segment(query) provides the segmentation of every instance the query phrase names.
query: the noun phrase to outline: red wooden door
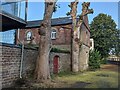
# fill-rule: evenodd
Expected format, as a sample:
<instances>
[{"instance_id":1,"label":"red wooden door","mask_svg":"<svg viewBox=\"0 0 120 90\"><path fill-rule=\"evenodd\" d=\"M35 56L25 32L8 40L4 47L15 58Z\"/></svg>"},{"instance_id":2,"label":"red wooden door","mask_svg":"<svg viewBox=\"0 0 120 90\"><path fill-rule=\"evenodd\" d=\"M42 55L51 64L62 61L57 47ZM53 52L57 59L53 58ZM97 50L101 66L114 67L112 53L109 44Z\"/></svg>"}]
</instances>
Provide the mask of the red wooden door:
<instances>
[{"instance_id":1,"label":"red wooden door","mask_svg":"<svg viewBox=\"0 0 120 90\"><path fill-rule=\"evenodd\" d=\"M53 62L53 73L56 74L58 73L58 61L59 57L57 56L55 56Z\"/></svg>"}]
</instances>

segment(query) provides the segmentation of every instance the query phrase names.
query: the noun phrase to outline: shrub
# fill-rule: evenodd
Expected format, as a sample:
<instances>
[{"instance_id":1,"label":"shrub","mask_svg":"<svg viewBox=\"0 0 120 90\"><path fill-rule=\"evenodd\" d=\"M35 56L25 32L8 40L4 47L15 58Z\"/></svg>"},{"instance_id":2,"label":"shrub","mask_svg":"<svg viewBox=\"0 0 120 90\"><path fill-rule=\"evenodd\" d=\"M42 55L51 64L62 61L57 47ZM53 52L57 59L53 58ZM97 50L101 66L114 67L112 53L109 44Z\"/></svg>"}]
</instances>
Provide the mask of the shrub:
<instances>
[{"instance_id":1,"label":"shrub","mask_svg":"<svg viewBox=\"0 0 120 90\"><path fill-rule=\"evenodd\" d=\"M64 53L70 53L70 51L65 49L53 48L52 47L51 52Z\"/></svg>"},{"instance_id":2,"label":"shrub","mask_svg":"<svg viewBox=\"0 0 120 90\"><path fill-rule=\"evenodd\" d=\"M95 50L94 51L90 51L89 62L89 67L91 70L95 70L100 68L100 67L101 61L100 63L101 59L101 53L100 55L99 51Z\"/></svg>"}]
</instances>

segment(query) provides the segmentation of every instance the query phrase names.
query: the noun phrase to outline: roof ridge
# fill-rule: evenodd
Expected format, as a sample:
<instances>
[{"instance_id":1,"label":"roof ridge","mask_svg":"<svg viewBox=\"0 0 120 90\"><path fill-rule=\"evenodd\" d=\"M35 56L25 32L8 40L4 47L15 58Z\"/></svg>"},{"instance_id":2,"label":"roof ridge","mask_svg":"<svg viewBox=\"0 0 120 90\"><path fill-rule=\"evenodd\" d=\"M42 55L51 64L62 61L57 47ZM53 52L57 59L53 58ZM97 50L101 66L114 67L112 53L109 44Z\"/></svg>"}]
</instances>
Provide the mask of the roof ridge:
<instances>
[{"instance_id":1,"label":"roof ridge","mask_svg":"<svg viewBox=\"0 0 120 90\"><path fill-rule=\"evenodd\" d=\"M59 19L70 18L72 17L59 17L57 18L52 18L51 20ZM42 19L40 20L34 20L28 21L26 22L31 22L42 21Z\"/></svg>"}]
</instances>

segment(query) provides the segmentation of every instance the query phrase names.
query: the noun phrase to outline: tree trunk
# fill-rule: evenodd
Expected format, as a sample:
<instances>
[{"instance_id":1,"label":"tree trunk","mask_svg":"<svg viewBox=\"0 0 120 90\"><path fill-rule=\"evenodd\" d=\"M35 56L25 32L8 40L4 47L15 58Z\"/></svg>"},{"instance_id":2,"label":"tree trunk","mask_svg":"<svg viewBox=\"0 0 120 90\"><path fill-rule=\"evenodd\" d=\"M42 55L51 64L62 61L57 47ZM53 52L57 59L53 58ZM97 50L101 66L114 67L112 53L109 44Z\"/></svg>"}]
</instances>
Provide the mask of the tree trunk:
<instances>
[{"instance_id":1,"label":"tree trunk","mask_svg":"<svg viewBox=\"0 0 120 90\"><path fill-rule=\"evenodd\" d=\"M78 61L79 49L79 45L78 40L79 42L78 38L79 36L78 32L78 28L76 27L77 21L76 15L77 13L77 8L78 0L73 1L75 2L71 2L71 6L70 4L71 9L70 14L72 18L72 28L73 32L71 33L73 34L72 37L73 35L72 42L72 71L74 72L78 72L79 71L78 68Z\"/></svg>"},{"instance_id":2,"label":"tree trunk","mask_svg":"<svg viewBox=\"0 0 120 90\"><path fill-rule=\"evenodd\" d=\"M87 69L88 67L89 51L89 47L88 46L84 46L83 43L84 42L86 41L82 41L82 37L86 37L82 35L82 30L83 32L82 28L83 29L81 26L83 22L87 21L83 19L87 19L87 14L93 13L93 10L91 9L89 9L90 3L89 2L85 2L83 3L82 4L82 12L80 16L77 24L79 24L77 26L81 27L79 32L80 37L79 40L79 71L83 71Z\"/></svg>"},{"instance_id":3,"label":"tree trunk","mask_svg":"<svg viewBox=\"0 0 120 90\"><path fill-rule=\"evenodd\" d=\"M83 22L83 16L93 12L93 10L92 9L88 9L88 8L90 4L89 2L85 3L85 1L82 5L82 12L79 18L79 20L75 20L77 19L76 13L77 15L77 8L78 0L73 1L75 2L71 2L70 8L71 8L70 14L72 18L72 25L73 31L72 35L73 33L72 37L73 35L72 42L72 51L73 49L72 54L72 71L74 72L78 72L79 71L79 67L80 63L79 65L80 60L79 62L80 59L78 58L82 58L80 56L81 51L80 50L82 42L81 41L81 37L80 39L81 34L80 31L81 33L81 28L80 28Z\"/></svg>"},{"instance_id":4,"label":"tree trunk","mask_svg":"<svg viewBox=\"0 0 120 90\"><path fill-rule=\"evenodd\" d=\"M78 68L79 64L78 66L79 62L78 64L79 56L79 37L78 39L79 35L78 36L79 32L78 34L79 30L78 29L80 28L76 28L73 32L72 46L72 51L73 49L72 54L72 67L73 65L72 70L74 72L78 72L79 70L79 66Z\"/></svg>"},{"instance_id":5,"label":"tree trunk","mask_svg":"<svg viewBox=\"0 0 120 90\"><path fill-rule=\"evenodd\" d=\"M45 0L45 11L43 21L40 26L39 31L40 37L39 46L39 50L37 59L35 73L35 77L38 83L39 82L47 82L45 81L50 80L50 72L49 67L50 69L49 64L49 54L51 46L50 32L51 28L51 20L55 4L56 4L55 0L52 0L50 3L50 0Z\"/></svg>"}]
</instances>

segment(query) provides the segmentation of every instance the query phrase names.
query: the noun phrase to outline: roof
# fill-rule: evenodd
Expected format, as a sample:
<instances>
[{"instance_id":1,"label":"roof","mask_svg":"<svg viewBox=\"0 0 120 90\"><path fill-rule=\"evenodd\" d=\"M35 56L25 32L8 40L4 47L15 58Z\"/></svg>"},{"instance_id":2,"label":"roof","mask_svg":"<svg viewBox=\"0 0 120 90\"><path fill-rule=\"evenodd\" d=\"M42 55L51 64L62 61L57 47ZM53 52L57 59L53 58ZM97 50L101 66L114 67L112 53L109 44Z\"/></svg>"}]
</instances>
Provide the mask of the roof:
<instances>
[{"instance_id":1,"label":"roof","mask_svg":"<svg viewBox=\"0 0 120 90\"><path fill-rule=\"evenodd\" d=\"M2 31L5 31L13 29L17 29L23 27L27 26L26 25L26 24L25 20L22 19L16 16L10 14L2 10L0 11L0 15L1 19L0 17L0 22L2 22Z\"/></svg>"},{"instance_id":2,"label":"roof","mask_svg":"<svg viewBox=\"0 0 120 90\"><path fill-rule=\"evenodd\" d=\"M72 19L69 17L64 17L60 18L56 18L52 19L51 23L52 22L51 24L52 26L61 25L71 24L72 23ZM42 21L43 20L37 20L33 21L28 21L26 27L26 28L30 28L39 27Z\"/></svg>"}]
</instances>

